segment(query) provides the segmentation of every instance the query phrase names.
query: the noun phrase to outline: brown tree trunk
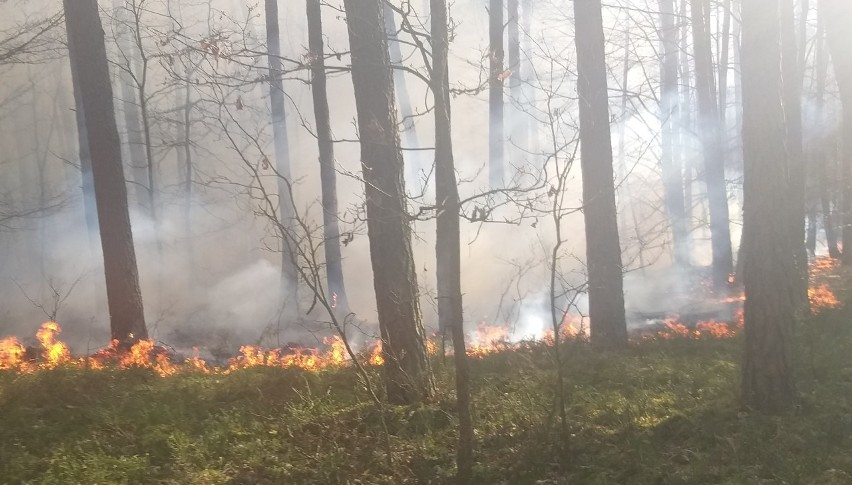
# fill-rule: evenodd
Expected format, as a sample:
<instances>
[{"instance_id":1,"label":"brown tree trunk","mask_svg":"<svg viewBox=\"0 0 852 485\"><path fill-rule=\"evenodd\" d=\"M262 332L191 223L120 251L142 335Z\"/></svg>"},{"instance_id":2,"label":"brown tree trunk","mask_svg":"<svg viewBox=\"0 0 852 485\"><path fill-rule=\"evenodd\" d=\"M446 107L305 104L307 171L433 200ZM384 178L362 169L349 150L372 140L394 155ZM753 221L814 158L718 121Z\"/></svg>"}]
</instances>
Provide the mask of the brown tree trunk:
<instances>
[{"instance_id":1,"label":"brown tree trunk","mask_svg":"<svg viewBox=\"0 0 852 485\"><path fill-rule=\"evenodd\" d=\"M448 24L446 0L431 0L431 22L433 63L431 84L435 103L435 169L437 220L436 249L437 265L436 269L439 304L439 317L442 327L451 330L453 344L456 382L457 410L459 417L459 439L457 447L457 483L463 484L471 481L474 439L471 406L470 374L465 342L461 283L459 198L454 164L451 131L451 109L448 79Z\"/></svg>"},{"instance_id":2,"label":"brown tree trunk","mask_svg":"<svg viewBox=\"0 0 852 485\"><path fill-rule=\"evenodd\" d=\"M147 337L143 308L127 202L127 192L121 160L121 148L116 123L103 31L96 0L64 0L64 7L72 73L76 76L75 83L79 88L86 122L103 255L112 338L125 345Z\"/></svg>"},{"instance_id":3,"label":"brown tree trunk","mask_svg":"<svg viewBox=\"0 0 852 485\"><path fill-rule=\"evenodd\" d=\"M742 9L743 29L742 60L743 100L743 134L745 171L744 188L744 228L745 344L742 390L743 403L746 407L763 413L780 414L792 410L795 400L792 364L792 335L796 312L796 270L794 255L797 250L789 236L790 216L783 208L787 206L788 194L778 188L790 186L790 156L784 148L787 137L783 99L781 60L780 0L744 0Z\"/></svg>"},{"instance_id":4,"label":"brown tree trunk","mask_svg":"<svg viewBox=\"0 0 852 485\"><path fill-rule=\"evenodd\" d=\"M417 132L415 122L415 111L412 105L404 69L398 68L402 65L403 57L393 10L389 3L384 3L384 24L388 39L388 47L391 63L394 67L393 72L395 89L399 106L399 114L402 118L404 146L407 150L419 147ZM422 172L425 168L421 162L419 151L404 153L405 169L405 182L415 188L419 187L422 176Z\"/></svg>"},{"instance_id":5,"label":"brown tree trunk","mask_svg":"<svg viewBox=\"0 0 852 485\"><path fill-rule=\"evenodd\" d=\"M828 156L830 139L827 135L825 104L825 97L827 84L828 66L828 55L826 43L825 10L819 7L817 13L816 66L816 109L815 113L817 132L821 135L814 140L812 149L818 177L820 205L823 217L823 223L826 240L830 257L836 259L841 257L836 233L832 207L833 195L836 191L832 174L832 159Z\"/></svg>"},{"instance_id":6,"label":"brown tree trunk","mask_svg":"<svg viewBox=\"0 0 852 485\"><path fill-rule=\"evenodd\" d=\"M490 43L489 52L490 64L489 87L489 181L491 189L502 188L505 182L504 165L504 143L505 139L504 124L504 103L503 99L504 61L503 34L504 23L503 16L503 0L489 0L489 35Z\"/></svg>"},{"instance_id":7,"label":"brown tree trunk","mask_svg":"<svg viewBox=\"0 0 852 485\"><path fill-rule=\"evenodd\" d=\"M146 148L143 128L141 123L140 104L137 98L137 83L132 75L140 71L135 55L136 43L132 41L127 23L136 24L133 20L128 18L131 12L123 0L112 0L113 12L116 22L116 39L121 52L122 60L118 75L122 104L122 110L125 126L129 159L126 164L130 176L133 182L133 190L138 208L146 215L151 216L153 206L150 189L148 182L148 169L149 161L146 155Z\"/></svg>"},{"instance_id":8,"label":"brown tree trunk","mask_svg":"<svg viewBox=\"0 0 852 485\"><path fill-rule=\"evenodd\" d=\"M324 43L320 0L307 0L307 11L309 46L311 65L311 85L318 143L323 214L324 244L327 284L329 293L336 302L336 310L343 316L349 313L349 308L343 276L338 209L336 174L324 58Z\"/></svg>"},{"instance_id":9,"label":"brown tree trunk","mask_svg":"<svg viewBox=\"0 0 852 485\"><path fill-rule=\"evenodd\" d=\"M283 90L282 67L280 52L280 41L277 0L265 0L265 7L269 76L270 98L274 146L279 195L278 217L281 225L282 249L282 288L285 313L291 317L298 315L298 273L296 251L297 240L294 233L295 209L293 204L292 183L285 109L285 95Z\"/></svg>"},{"instance_id":10,"label":"brown tree trunk","mask_svg":"<svg viewBox=\"0 0 852 485\"><path fill-rule=\"evenodd\" d=\"M706 185L710 216L711 243L713 256L713 283L718 288L723 288L727 285L729 276L733 271L733 261L729 221L729 215L721 129L713 70L710 34L707 29L706 19L709 14L709 0L691 0L691 13L695 59L695 75L698 103L698 123L704 162L704 178Z\"/></svg>"},{"instance_id":11,"label":"brown tree trunk","mask_svg":"<svg viewBox=\"0 0 852 485\"><path fill-rule=\"evenodd\" d=\"M843 108L841 136L842 150L841 166L842 174L842 212L843 224L842 239L843 249L841 259L844 265L852 265L852 51L849 47L852 40L849 30L848 21L852 16L852 3L846 0L823 0L822 5L825 11L827 42L833 63L836 80L840 91L840 95Z\"/></svg>"},{"instance_id":12,"label":"brown tree trunk","mask_svg":"<svg viewBox=\"0 0 852 485\"><path fill-rule=\"evenodd\" d=\"M420 318L417 283L403 182L403 162L397 126L393 81L383 20L382 0L345 0L352 61L352 74L361 146L361 159L366 192L367 222L379 322L385 360L383 368L388 400L393 403L414 403L429 397L433 390L425 349L424 335Z\"/></svg>"},{"instance_id":13,"label":"brown tree trunk","mask_svg":"<svg viewBox=\"0 0 852 485\"><path fill-rule=\"evenodd\" d=\"M623 290L622 258L618 232L613 175L613 161L609 112L601 4L600 0L574 1L577 58L581 159L586 240L590 328L592 343L602 348L620 348L627 346L627 337Z\"/></svg>"},{"instance_id":14,"label":"brown tree trunk","mask_svg":"<svg viewBox=\"0 0 852 485\"><path fill-rule=\"evenodd\" d=\"M660 30L662 42L661 77L661 100L660 113L662 126L661 143L662 150L661 165L666 207L671 226L675 263L680 266L687 266L689 261L688 226L685 207L683 184L682 160L676 145L680 104L679 100L677 27L675 23L675 9L674 0L660 0Z\"/></svg>"},{"instance_id":15,"label":"brown tree trunk","mask_svg":"<svg viewBox=\"0 0 852 485\"><path fill-rule=\"evenodd\" d=\"M787 130L787 147L790 174L787 192L790 233L792 247L796 250L794 260L797 270L796 282L798 299L796 304L800 310L807 311L809 304L807 295L808 285L808 263L805 245L805 204L806 174L804 158L801 99L801 89L804 65L800 67L796 36L794 5L794 0L781 0L780 13L781 19L782 62L782 79L784 94L784 111Z\"/></svg>"}]
</instances>

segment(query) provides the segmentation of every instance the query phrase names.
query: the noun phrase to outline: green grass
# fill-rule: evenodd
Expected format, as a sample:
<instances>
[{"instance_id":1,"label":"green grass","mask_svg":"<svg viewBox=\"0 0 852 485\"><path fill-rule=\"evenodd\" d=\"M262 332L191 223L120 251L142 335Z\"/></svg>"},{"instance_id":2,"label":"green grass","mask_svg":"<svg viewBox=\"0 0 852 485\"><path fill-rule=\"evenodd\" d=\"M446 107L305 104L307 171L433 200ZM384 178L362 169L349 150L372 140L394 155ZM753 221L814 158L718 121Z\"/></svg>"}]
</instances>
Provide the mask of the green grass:
<instances>
[{"instance_id":1,"label":"green grass","mask_svg":"<svg viewBox=\"0 0 852 485\"><path fill-rule=\"evenodd\" d=\"M852 311L833 309L800 325L796 360L801 403L795 416L776 418L742 413L737 404L741 340L679 340L646 342L620 354L599 354L579 343L569 343L564 350L568 393L567 426L563 433L555 412L554 369L549 353L537 348L504 353L473 361L477 454L476 476L479 483L534 484L852 484ZM383 432L382 417L350 369L314 373L277 369L249 369L222 376L190 375L162 378L144 370L117 371L53 370L24 375L0 372L0 483L71 484L360 484L451 483L454 465L455 424L450 366L434 363L439 391L436 402L417 408L387 408L384 415L390 441ZM388 464L387 445L392 449L392 463Z\"/></svg>"}]
</instances>

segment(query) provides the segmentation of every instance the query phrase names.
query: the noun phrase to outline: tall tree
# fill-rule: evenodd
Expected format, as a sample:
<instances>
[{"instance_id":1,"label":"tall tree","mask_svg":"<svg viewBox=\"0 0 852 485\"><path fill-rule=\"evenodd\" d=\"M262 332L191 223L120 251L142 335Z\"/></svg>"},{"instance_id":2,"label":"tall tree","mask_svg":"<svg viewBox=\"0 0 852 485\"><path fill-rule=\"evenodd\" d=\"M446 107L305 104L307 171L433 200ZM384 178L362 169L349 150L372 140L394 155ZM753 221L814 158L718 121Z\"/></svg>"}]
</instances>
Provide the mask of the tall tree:
<instances>
[{"instance_id":1,"label":"tall tree","mask_svg":"<svg viewBox=\"0 0 852 485\"><path fill-rule=\"evenodd\" d=\"M324 244L327 284L329 292L336 300L336 308L343 315L350 313L343 276L337 194L337 185L327 86L321 7L321 0L306 0L310 59L311 63L311 85L318 143L323 214Z\"/></svg>"},{"instance_id":2,"label":"tall tree","mask_svg":"<svg viewBox=\"0 0 852 485\"><path fill-rule=\"evenodd\" d=\"M368 233L380 330L385 361L383 368L388 400L393 403L415 403L431 395L432 387L420 314L417 284L403 181L403 161L398 133L393 81L383 18L382 0L345 0L351 55L351 68L360 138L362 167L365 184Z\"/></svg>"},{"instance_id":3,"label":"tall tree","mask_svg":"<svg viewBox=\"0 0 852 485\"><path fill-rule=\"evenodd\" d=\"M788 212L790 216L790 235L793 246L798 251L794 255L794 262L798 271L796 278L799 308L804 309L807 304L808 270L807 253L804 245L805 237L805 205L806 175L804 156L801 97L801 91L803 79L804 65L800 65L799 47L797 47L794 0L782 0L780 8L782 53L782 79L784 94L784 108L787 131L787 151L789 155L790 184L787 189L788 197Z\"/></svg>"},{"instance_id":4,"label":"tall tree","mask_svg":"<svg viewBox=\"0 0 852 485\"><path fill-rule=\"evenodd\" d=\"M116 122L103 31L96 0L64 0L64 7L72 73L76 77L74 82L79 88L86 124L86 130L91 157L92 171L103 255L112 338L125 345L147 336L127 201L127 194L121 158L121 148Z\"/></svg>"},{"instance_id":5,"label":"tall tree","mask_svg":"<svg viewBox=\"0 0 852 485\"><path fill-rule=\"evenodd\" d=\"M490 64L489 83L489 183L492 188L501 188L504 183L504 144L505 138L504 119L503 83L505 78L504 65L503 29L504 29L503 0L489 0L489 60Z\"/></svg>"},{"instance_id":6,"label":"tall tree","mask_svg":"<svg viewBox=\"0 0 852 485\"><path fill-rule=\"evenodd\" d=\"M826 127L825 101L828 73L828 53L826 43L826 13L824 8L817 8L817 34L815 50L815 74L816 92L815 113L817 132L821 135L814 140L812 150L818 178L820 205L823 216L823 225L830 258L839 259L841 255L835 229L836 225L832 208L832 196L835 192L833 177L829 176L832 171L832 157L828 156L830 141L826 135L829 131Z\"/></svg>"},{"instance_id":7,"label":"tall tree","mask_svg":"<svg viewBox=\"0 0 852 485\"><path fill-rule=\"evenodd\" d=\"M733 261L729 221L729 215L720 117L717 102L710 33L707 27L707 20L709 16L709 0L691 0L691 12L695 65L695 78L698 106L698 122L704 162L704 176L709 204L713 275L714 286L721 288L727 284L729 275L733 272Z\"/></svg>"},{"instance_id":8,"label":"tall tree","mask_svg":"<svg viewBox=\"0 0 852 485\"><path fill-rule=\"evenodd\" d=\"M627 336L623 289L622 261L617 222L613 173L613 164L605 55L605 43L600 0L574 1L575 28L577 57L581 158L587 261L590 327L592 343L604 348L618 348L627 346Z\"/></svg>"},{"instance_id":9,"label":"tall tree","mask_svg":"<svg viewBox=\"0 0 852 485\"><path fill-rule=\"evenodd\" d=\"M510 70L509 85L511 102L514 107L511 111L510 124L510 137L513 145L517 146L520 150L528 150L525 131L526 121L521 119L522 113L521 105L522 101L522 69L520 43L520 26L519 22L520 12L520 0L507 0L508 22L507 28L508 32L508 69Z\"/></svg>"},{"instance_id":10,"label":"tall tree","mask_svg":"<svg viewBox=\"0 0 852 485\"><path fill-rule=\"evenodd\" d=\"M146 215L153 216L154 206L152 189L149 185L148 176L150 164L140 109L141 102L136 95L141 92L144 97L147 69L143 70L138 61L135 52L141 41L133 41L129 25L134 25L133 37L142 35L136 30L142 25L134 18L138 12L135 3L128 6L126 0L113 0L112 4L116 27L115 33L120 55L119 70L118 76L125 133L129 160L126 162L129 174L133 181L133 190L138 208Z\"/></svg>"},{"instance_id":11,"label":"tall tree","mask_svg":"<svg viewBox=\"0 0 852 485\"><path fill-rule=\"evenodd\" d=\"M436 250L437 263L436 267L440 326L451 330L454 353L457 405L459 420L459 439L457 447L457 483L468 483L471 479L474 439L471 406L470 373L465 344L461 283L460 244L460 206L454 162L451 129L451 109L449 88L448 59L449 38L446 0L431 0L431 23L433 64L432 68L431 87L435 102L435 167L437 219Z\"/></svg>"},{"instance_id":12,"label":"tall tree","mask_svg":"<svg viewBox=\"0 0 852 485\"><path fill-rule=\"evenodd\" d=\"M683 174L680 151L677 146L680 97L678 81L678 32L675 20L675 0L660 0L660 29L662 45L660 113L662 126L661 143L662 148L661 165L667 214L670 219L675 263L682 266L689 265L688 225L686 215L683 186Z\"/></svg>"},{"instance_id":13,"label":"tall tree","mask_svg":"<svg viewBox=\"0 0 852 485\"><path fill-rule=\"evenodd\" d=\"M787 139L782 81L781 0L744 0L742 7L743 36L742 49L744 177L744 251L743 276L745 291L745 352L743 369L742 396L744 406L765 413L776 414L790 411L795 400L792 364L792 335L796 312L796 269L794 257L797 250L790 235L790 214L786 211L788 194L779 188L788 187L792 175L789 169L791 156L785 148Z\"/></svg>"},{"instance_id":14,"label":"tall tree","mask_svg":"<svg viewBox=\"0 0 852 485\"><path fill-rule=\"evenodd\" d=\"M395 20L394 9L387 1L384 5L384 16L385 28L388 38L388 48L391 61L393 68L395 89L399 106L399 114L401 115L404 128L403 134L406 148L415 148L419 146L415 120L415 111L411 102L405 71L401 69L403 57L398 29ZM409 156L404 156L406 168L405 181L409 184L415 184L421 176L420 173L423 168L419 162L418 151L412 151Z\"/></svg>"},{"instance_id":15,"label":"tall tree","mask_svg":"<svg viewBox=\"0 0 852 485\"><path fill-rule=\"evenodd\" d=\"M285 109L285 97L282 78L283 74L280 49L280 37L277 0L265 0L265 7L268 59L270 99L275 157L275 165L277 174L279 197L278 217L282 228L282 288L284 295L285 312L291 316L298 314L298 271L294 254L293 226L295 218L295 208L293 204L292 181Z\"/></svg>"},{"instance_id":16,"label":"tall tree","mask_svg":"<svg viewBox=\"0 0 852 485\"><path fill-rule=\"evenodd\" d=\"M852 50L849 46L852 39L848 27L848 19L852 18L852 3L845 0L822 0L821 7L825 9L825 17L827 42L833 63L836 80L840 91L841 101L843 108L841 135L842 145L842 159L841 163L842 177L842 209L843 225L842 242L843 250L841 259L844 265L852 265Z\"/></svg>"}]
</instances>

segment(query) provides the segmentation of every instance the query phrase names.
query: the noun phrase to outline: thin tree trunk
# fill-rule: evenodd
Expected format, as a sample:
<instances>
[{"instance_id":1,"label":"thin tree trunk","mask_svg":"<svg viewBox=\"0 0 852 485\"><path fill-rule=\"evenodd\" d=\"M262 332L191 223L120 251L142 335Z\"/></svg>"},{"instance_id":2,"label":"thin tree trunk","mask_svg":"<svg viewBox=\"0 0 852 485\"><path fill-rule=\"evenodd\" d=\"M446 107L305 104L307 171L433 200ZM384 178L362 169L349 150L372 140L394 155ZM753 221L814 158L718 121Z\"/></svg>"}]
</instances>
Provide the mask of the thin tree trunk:
<instances>
[{"instance_id":1,"label":"thin tree trunk","mask_svg":"<svg viewBox=\"0 0 852 485\"><path fill-rule=\"evenodd\" d=\"M489 52L490 64L489 87L489 181L491 189L502 188L505 182L504 165L504 143L505 139L504 124L504 105L503 96L504 66L503 31L504 26L503 13L503 0L489 0L489 33L490 45Z\"/></svg>"},{"instance_id":2,"label":"thin tree trunk","mask_svg":"<svg viewBox=\"0 0 852 485\"><path fill-rule=\"evenodd\" d=\"M627 346L627 335L624 305L622 263L619 239L613 179L613 163L608 98L601 0L574 1L577 58L581 157L588 279L590 328L592 343L603 348L622 348Z\"/></svg>"},{"instance_id":3,"label":"thin tree trunk","mask_svg":"<svg viewBox=\"0 0 852 485\"><path fill-rule=\"evenodd\" d=\"M349 313L349 306L345 288L341 256L336 174L325 68L324 57L324 44L320 0L307 0L307 11L309 46L311 65L311 86L318 142L324 230L324 247L328 292L336 302L336 311L343 316Z\"/></svg>"},{"instance_id":4,"label":"thin tree trunk","mask_svg":"<svg viewBox=\"0 0 852 485\"><path fill-rule=\"evenodd\" d=\"M112 338L125 345L147 336L127 201L127 193L121 161L121 146L116 124L104 38L96 0L64 0L64 7L72 72L76 79L73 84L78 85L86 119L87 137L90 149L96 201L103 254Z\"/></svg>"},{"instance_id":5,"label":"thin tree trunk","mask_svg":"<svg viewBox=\"0 0 852 485\"><path fill-rule=\"evenodd\" d=\"M510 96L512 104L510 123L510 136L513 146L518 148L512 150L514 157L528 149L524 129L527 120L522 121L523 113L521 108L522 96L522 69L520 45L519 0L507 0L508 20L508 67L511 72L509 80Z\"/></svg>"},{"instance_id":6,"label":"thin tree trunk","mask_svg":"<svg viewBox=\"0 0 852 485\"><path fill-rule=\"evenodd\" d=\"M852 17L852 4L846 0L824 0L821 6L825 8L827 42L833 63L843 109L841 134L842 146L841 168L842 192L842 210L843 224L842 239L843 249L841 259L844 265L852 265L852 51L849 47L852 38L846 21Z\"/></svg>"},{"instance_id":7,"label":"thin tree trunk","mask_svg":"<svg viewBox=\"0 0 852 485\"><path fill-rule=\"evenodd\" d=\"M415 114L410 95L404 70L398 67L402 66L403 58L396 24L394 11L388 3L383 3L385 31L388 37L388 47L393 73L395 88L399 105L399 114L402 118L404 143L404 148L411 149L419 147L417 132L415 122ZM419 152L414 151L407 154L403 152L406 167L405 178L407 184L413 184L419 181L425 168L421 162Z\"/></svg>"},{"instance_id":8,"label":"thin tree trunk","mask_svg":"<svg viewBox=\"0 0 852 485\"><path fill-rule=\"evenodd\" d=\"M826 125L825 98L827 84L828 56L826 41L825 12L824 8L818 8L816 51L816 132L821 135L813 142L814 161L818 175L820 203L823 216L823 225L830 258L838 259L841 257L835 227L836 227L832 209L832 196L835 192L835 187L831 174L831 159L828 155L829 151L827 147L830 143L830 138L827 134L828 130Z\"/></svg>"},{"instance_id":9,"label":"thin tree trunk","mask_svg":"<svg viewBox=\"0 0 852 485\"><path fill-rule=\"evenodd\" d=\"M383 368L388 400L397 404L416 403L432 395L432 382L425 349L424 334L420 318L417 283L403 181L404 168L397 125L393 81L383 17L382 0L345 0L352 61L351 71L355 94L366 195L367 222L379 322L385 361Z\"/></svg>"},{"instance_id":10,"label":"thin tree trunk","mask_svg":"<svg viewBox=\"0 0 852 485\"><path fill-rule=\"evenodd\" d=\"M801 90L804 66L798 64L800 59L796 42L796 33L794 0L781 0L780 8L782 53L782 74L784 94L784 112L787 130L788 167L790 171L787 193L788 207L786 211L789 216L790 236L792 240L792 247L797 251L793 256L797 271L796 281L798 298L797 305L802 311L807 311L809 303L807 295L808 285L808 263L806 250L804 246L805 234L805 209L806 175L804 156L801 99Z\"/></svg>"},{"instance_id":11,"label":"thin tree trunk","mask_svg":"<svg viewBox=\"0 0 852 485\"><path fill-rule=\"evenodd\" d=\"M285 97L282 78L283 74L280 50L280 41L277 0L265 0L265 6L269 75L270 101L271 108L276 170L277 174L279 197L278 217L282 228L282 288L285 313L292 318L299 314L298 299L298 273L294 246L295 238L293 223L295 216L295 207L293 206L292 183L285 108Z\"/></svg>"},{"instance_id":12,"label":"thin tree trunk","mask_svg":"<svg viewBox=\"0 0 852 485\"><path fill-rule=\"evenodd\" d=\"M684 47L679 49L679 57L681 94L678 118L680 141L677 148L683 161L683 174L684 202L687 256L687 263L691 263L693 222L694 216L694 199L693 195L695 166L695 153L693 139L695 131L692 115L693 111L692 94L692 71L690 67L690 56L685 46L688 46L689 32L687 18L688 0L681 0L680 4L678 20L680 24L679 35L679 44Z\"/></svg>"},{"instance_id":13,"label":"thin tree trunk","mask_svg":"<svg viewBox=\"0 0 852 485\"><path fill-rule=\"evenodd\" d=\"M745 407L764 413L779 414L789 412L795 404L795 390L792 365L792 336L796 310L796 272L793 239L789 237L790 215L780 209L788 205L786 192L778 188L787 186L791 175L787 169L790 157L785 148L787 137L783 101L784 96L781 72L780 0L744 0L742 9L743 37L742 57L745 184L744 242L746 255L744 263L745 305L745 356L743 368L742 397Z\"/></svg>"},{"instance_id":14,"label":"thin tree trunk","mask_svg":"<svg viewBox=\"0 0 852 485\"><path fill-rule=\"evenodd\" d=\"M463 484L471 482L472 476L474 434L471 410L471 390L469 365L465 345L462 292L461 285L459 197L453 155L451 128L451 109L448 78L448 24L446 0L432 0L431 9L433 66L432 71L432 90L435 102L435 167L437 219L436 249L437 265L436 269L439 304L439 319L443 328L451 329L454 353L457 406L459 418L459 438L457 448L457 483Z\"/></svg>"},{"instance_id":15,"label":"thin tree trunk","mask_svg":"<svg viewBox=\"0 0 852 485\"><path fill-rule=\"evenodd\" d=\"M671 224L674 258L676 264L683 267L689 265L689 253L688 232L684 200L682 159L676 146L679 116L680 109L678 79L678 60L677 27L675 23L675 9L674 0L660 0L660 27L662 42L661 77L661 103L662 145L661 168L667 213Z\"/></svg>"},{"instance_id":16,"label":"thin tree trunk","mask_svg":"<svg viewBox=\"0 0 852 485\"><path fill-rule=\"evenodd\" d=\"M733 262L729 222L729 214L720 122L713 71L710 35L706 27L709 10L708 0L692 0L691 12L696 70L696 86L698 95L699 125L704 163L704 179L706 184L710 216L710 227L713 258L713 283L718 288L723 288L727 285L729 276L733 271Z\"/></svg>"}]
</instances>

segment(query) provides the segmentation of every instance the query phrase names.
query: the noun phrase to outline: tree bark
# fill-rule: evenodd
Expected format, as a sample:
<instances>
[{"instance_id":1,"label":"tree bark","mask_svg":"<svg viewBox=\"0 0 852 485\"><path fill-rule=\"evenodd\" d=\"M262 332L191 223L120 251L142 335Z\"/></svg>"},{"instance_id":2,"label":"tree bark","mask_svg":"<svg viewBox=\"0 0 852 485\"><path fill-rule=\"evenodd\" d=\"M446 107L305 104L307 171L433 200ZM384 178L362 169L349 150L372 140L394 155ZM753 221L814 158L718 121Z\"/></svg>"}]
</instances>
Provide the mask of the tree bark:
<instances>
[{"instance_id":1,"label":"tree bark","mask_svg":"<svg viewBox=\"0 0 852 485\"><path fill-rule=\"evenodd\" d=\"M504 62L503 33L504 24L503 7L503 0L489 0L489 35L490 43L489 54L490 64L489 87L489 183L491 188L495 189L503 187L505 181L504 166L504 143L505 139L504 122L504 102L503 98Z\"/></svg>"},{"instance_id":2,"label":"tree bark","mask_svg":"<svg viewBox=\"0 0 852 485\"><path fill-rule=\"evenodd\" d=\"M345 286L343 273L338 212L337 185L327 86L324 57L324 46L321 7L321 0L307 0L307 11L309 46L311 66L311 85L318 143L323 214L324 244L327 284L329 293L336 302L335 308L340 315L349 314L349 306Z\"/></svg>"},{"instance_id":3,"label":"tree bark","mask_svg":"<svg viewBox=\"0 0 852 485\"><path fill-rule=\"evenodd\" d=\"M600 0L574 1L575 28L577 55L581 156L588 279L590 328L592 343L602 348L621 348L627 346L627 335L624 305L622 263L617 221L613 175L613 162L607 84L601 4Z\"/></svg>"},{"instance_id":4,"label":"tree bark","mask_svg":"<svg viewBox=\"0 0 852 485\"><path fill-rule=\"evenodd\" d=\"M788 205L786 192L778 188L790 186L790 155L784 147L788 138L784 113L781 62L780 0L744 0L742 9L743 29L742 60L743 97L744 189L744 217L745 353L743 369L742 400L746 407L763 413L778 414L789 412L795 403L792 357L792 335L796 312L796 268L794 257L796 250L789 235L790 217L783 208Z\"/></svg>"},{"instance_id":5,"label":"tree bark","mask_svg":"<svg viewBox=\"0 0 852 485\"><path fill-rule=\"evenodd\" d=\"M839 259L841 255L835 230L835 221L833 216L832 203L833 195L836 191L833 179L830 174L833 170L827 147L831 143L826 124L825 99L828 72L828 55L826 43L825 10L819 7L817 13L816 68L816 106L815 113L817 132L821 135L814 140L812 149L818 177L820 206L823 217L823 225L830 258Z\"/></svg>"},{"instance_id":6,"label":"tree bark","mask_svg":"<svg viewBox=\"0 0 852 485\"><path fill-rule=\"evenodd\" d=\"M474 439L471 406L470 372L465 345L461 275L459 198L454 164L451 131L451 111L448 66L448 17L446 0L431 0L431 21L433 65L431 82L435 105L435 165L437 220L436 248L437 266L436 270L439 305L439 317L442 327L451 329L454 353L457 406L459 421L459 438L457 448L457 483L463 484L472 481L473 443Z\"/></svg>"},{"instance_id":7,"label":"tree bark","mask_svg":"<svg viewBox=\"0 0 852 485\"><path fill-rule=\"evenodd\" d=\"M384 24L388 39L388 47L393 73L395 88L399 105L399 114L402 118L404 142L405 148L412 149L419 146L415 120L415 112L411 102L405 71L401 69L403 58L393 8L386 2L384 7ZM407 155L403 153L406 167L405 176L406 183L411 184L418 182L424 168L420 162L419 152L415 151Z\"/></svg>"},{"instance_id":8,"label":"tree bark","mask_svg":"<svg viewBox=\"0 0 852 485\"><path fill-rule=\"evenodd\" d=\"M805 245L805 208L806 174L804 158L801 98L804 65L799 65L800 58L798 54L794 8L794 0L781 0L780 12L781 20L782 66L782 79L784 94L784 111L787 130L787 147L790 176L787 190L788 204L786 211L789 217L791 244L796 251L793 256L797 271L795 278L798 298L797 307L802 311L807 311L809 307L807 292L808 288L808 263Z\"/></svg>"},{"instance_id":9,"label":"tree bark","mask_svg":"<svg viewBox=\"0 0 852 485\"><path fill-rule=\"evenodd\" d=\"M280 41L277 0L265 0L265 7L269 76L270 97L276 170L277 174L279 197L278 217L281 225L282 247L282 289L286 314L291 317L298 315L298 270L294 244L296 244L294 231L295 209L293 204L292 181L286 120L285 99L282 77L283 73L280 50Z\"/></svg>"},{"instance_id":10,"label":"tree bark","mask_svg":"<svg viewBox=\"0 0 852 485\"><path fill-rule=\"evenodd\" d=\"M833 63L836 81L840 91L840 96L843 109L841 134L842 146L841 168L842 172L842 212L843 222L842 241L843 247L841 259L844 265L852 265L852 51L849 47L852 37L849 32L847 19L852 18L852 3L845 0L823 0L822 6L825 10L827 42Z\"/></svg>"},{"instance_id":11,"label":"tree bark","mask_svg":"<svg viewBox=\"0 0 852 485\"><path fill-rule=\"evenodd\" d=\"M705 0L691 0L691 13L695 60L695 77L698 105L698 123L704 162L704 178L706 185L710 216L711 243L713 256L712 270L714 286L724 288L728 283L729 276L733 271L733 261L729 221L729 215L720 119L716 98L716 91L713 71L710 35L706 27L706 19L709 14L709 2Z\"/></svg>"},{"instance_id":12,"label":"tree bark","mask_svg":"<svg viewBox=\"0 0 852 485\"><path fill-rule=\"evenodd\" d=\"M393 403L404 404L416 403L432 395L432 386L420 316L417 284L403 181L403 161L397 124L392 73L383 18L382 0L345 0L352 61L352 74L361 146L361 158L366 194L367 222L379 322L385 361L383 368L388 400Z\"/></svg>"},{"instance_id":13,"label":"tree bark","mask_svg":"<svg viewBox=\"0 0 852 485\"><path fill-rule=\"evenodd\" d=\"M86 120L86 132L91 155L92 171L103 255L112 338L125 345L147 337L143 308L127 201L127 192L121 160L121 148L116 122L103 31L96 0L63 0L72 72L76 77L75 83L79 88Z\"/></svg>"},{"instance_id":14,"label":"tree bark","mask_svg":"<svg viewBox=\"0 0 852 485\"><path fill-rule=\"evenodd\" d=\"M661 165L667 214L670 220L675 264L682 266L689 266L688 220L687 222L684 197L682 161L676 146L680 105L679 99L677 27L675 23L675 9L674 0L660 0L660 28L662 43L661 76L661 122L662 126L661 143L662 150Z\"/></svg>"}]
</instances>

